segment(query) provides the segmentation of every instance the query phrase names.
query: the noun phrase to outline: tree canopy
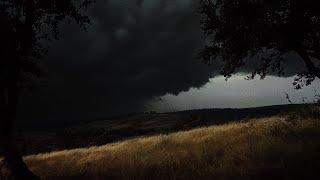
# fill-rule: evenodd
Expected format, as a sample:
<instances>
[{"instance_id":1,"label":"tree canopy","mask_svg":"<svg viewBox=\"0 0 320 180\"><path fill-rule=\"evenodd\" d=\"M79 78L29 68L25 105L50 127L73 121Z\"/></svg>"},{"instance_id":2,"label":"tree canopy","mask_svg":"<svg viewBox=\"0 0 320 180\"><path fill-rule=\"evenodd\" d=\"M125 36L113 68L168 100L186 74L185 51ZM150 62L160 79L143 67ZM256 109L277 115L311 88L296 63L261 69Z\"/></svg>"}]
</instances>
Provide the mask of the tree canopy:
<instances>
[{"instance_id":1,"label":"tree canopy","mask_svg":"<svg viewBox=\"0 0 320 180\"><path fill-rule=\"evenodd\" d=\"M0 32L0 60L1 66L0 73L0 78L4 81L7 77L10 63L15 63L18 68L20 84L21 82L25 82L27 77L40 75L41 71L36 65L36 61L47 52L47 47L41 42L44 40L54 40L59 38L59 23L65 19L76 21L83 29L90 22L89 17L84 14L84 9L88 7L92 2L92 0L50 0L46 1L30 0L0 0L0 21L1 25Z\"/></svg>"},{"instance_id":2,"label":"tree canopy","mask_svg":"<svg viewBox=\"0 0 320 180\"><path fill-rule=\"evenodd\" d=\"M284 72L285 66L283 63L283 55L294 52L301 57L305 64L307 70L303 72L298 72L294 84L296 88L300 88L304 85L309 85L316 77L320 78L320 69L318 65L320 61L320 17L319 2L315 0L215 0L200 0L200 12L202 15L201 26L207 37L207 43L201 54L202 57L207 64L213 61L221 61L224 65L220 73L227 78L233 74L241 67L247 65L247 59L252 58L258 55L264 55L256 59L258 65L252 72L250 78L260 75L263 79L269 72L277 73L280 77Z\"/></svg>"},{"instance_id":3,"label":"tree canopy","mask_svg":"<svg viewBox=\"0 0 320 180\"><path fill-rule=\"evenodd\" d=\"M36 76L40 76L42 71L37 65L37 61L47 53L47 46L44 45L43 41L51 41L59 38L59 23L64 20L74 21L82 27L86 27L89 22L89 17L85 15L84 8L87 8L92 2L92 0L0 0L0 22L1 26L0 31L0 116L1 123L0 128L0 150L4 157L4 162L11 171L15 179L38 179L27 167L23 161L21 156L16 149L12 138L13 128L13 122L16 116L16 110L18 99L19 90L32 78Z\"/></svg>"}]
</instances>

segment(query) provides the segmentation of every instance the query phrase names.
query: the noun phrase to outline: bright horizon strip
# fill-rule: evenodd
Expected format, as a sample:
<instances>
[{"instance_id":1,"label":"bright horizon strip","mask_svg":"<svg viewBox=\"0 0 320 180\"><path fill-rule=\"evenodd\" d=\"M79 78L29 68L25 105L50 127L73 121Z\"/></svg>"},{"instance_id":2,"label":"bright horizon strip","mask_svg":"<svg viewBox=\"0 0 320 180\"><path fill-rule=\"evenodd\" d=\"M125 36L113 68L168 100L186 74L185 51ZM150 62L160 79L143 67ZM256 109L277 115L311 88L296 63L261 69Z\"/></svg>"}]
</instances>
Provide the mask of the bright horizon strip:
<instances>
[{"instance_id":1,"label":"bright horizon strip","mask_svg":"<svg viewBox=\"0 0 320 180\"><path fill-rule=\"evenodd\" d=\"M235 75L227 81L221 76L210 79L210 82L198 89L196 88L192 88L186 92L182 92L177 96L168 94L162 97L161 96L161 101L155 100L147 104L146 107L149 110L155 110L159 112L168 112L185 110L215 108L240 108L255 107L286 104L290 104L285 94L288 93L290 98L294 104L314 102L316 94L320 94L320 82L317 78L312 85L305 87L301 90L296 90L292 85L294 77L282 78L271 76L266 77L263 81L258 78L251 80L245 80L246 75Z\"/></svg>"}]
</instances>

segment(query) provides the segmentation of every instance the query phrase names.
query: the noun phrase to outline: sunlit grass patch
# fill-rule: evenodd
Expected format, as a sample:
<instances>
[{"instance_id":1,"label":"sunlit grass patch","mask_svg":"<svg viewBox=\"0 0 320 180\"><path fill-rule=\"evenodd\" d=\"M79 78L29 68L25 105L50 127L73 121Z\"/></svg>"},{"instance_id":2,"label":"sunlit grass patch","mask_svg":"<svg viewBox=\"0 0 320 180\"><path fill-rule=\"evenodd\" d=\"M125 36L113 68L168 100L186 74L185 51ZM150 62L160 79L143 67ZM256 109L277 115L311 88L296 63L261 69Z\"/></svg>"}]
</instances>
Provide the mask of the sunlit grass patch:
<instances>
[{"instance_id":1,"label":"sunlit grass patch","mask_svg":"<svg viewBox=\"0 0 320 180\"><path fill-rule=\"evenodd\" d=\"M30 168L44 179L152 179L267 179L285 179L313 177L320 167L320 121L313 116L285 115L259 119L252 119L248 121L215 126L206 127L164 135L160 135L148 137L142 137L102 146L62 151L24 157Z\"/></svg>"}]
</instances>

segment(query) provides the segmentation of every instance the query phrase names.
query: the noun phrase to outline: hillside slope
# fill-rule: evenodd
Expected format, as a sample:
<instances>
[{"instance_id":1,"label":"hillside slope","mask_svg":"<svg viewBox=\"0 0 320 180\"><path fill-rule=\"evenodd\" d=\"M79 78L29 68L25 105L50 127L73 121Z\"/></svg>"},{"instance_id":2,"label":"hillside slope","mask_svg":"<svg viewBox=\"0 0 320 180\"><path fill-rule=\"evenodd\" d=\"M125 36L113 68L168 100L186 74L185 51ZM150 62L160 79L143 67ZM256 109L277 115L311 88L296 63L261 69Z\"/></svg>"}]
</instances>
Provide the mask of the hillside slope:
<instances>
[{"instance_id":1,"label":"hillside slope","mask_svg":"<svg viewBox=\"0 0 320 180\"><path fill-rule=\"evenodd\" d=\"M311 105L299 104L301 105L285 105L262 107L238 109L204 109L184 111L169 113L143 113L131 114L115 117L105 118L69 124L68 126L64 125L56 128L27 131L17 131L16 138L18 144L21 152L26 155L70 149L83 148L94 146L98 146L120 141L140 136L149 136L161 134L166 134L183 130L193 129L193 128L212 125L218 125L233 122L237 122L255 118L268 117L297 111Z\"/></svg>"},{"instance_id":2,"label":"hillside slope","mask_svg":"<svg viewBox=\"0 0 320 180\"><path fill-rule=\"evenodd\" d=\"M302 113L283 116L275 116L267 118L254 119L244 122L213 126L165 135L160 135L148 137L142 137L102 146L62 151L25 157L26 162L33 171L45 179L235 179L299 179L315 177L320 169L320 131L319 110L314 110Z\"/></svg>"}]
</instances>

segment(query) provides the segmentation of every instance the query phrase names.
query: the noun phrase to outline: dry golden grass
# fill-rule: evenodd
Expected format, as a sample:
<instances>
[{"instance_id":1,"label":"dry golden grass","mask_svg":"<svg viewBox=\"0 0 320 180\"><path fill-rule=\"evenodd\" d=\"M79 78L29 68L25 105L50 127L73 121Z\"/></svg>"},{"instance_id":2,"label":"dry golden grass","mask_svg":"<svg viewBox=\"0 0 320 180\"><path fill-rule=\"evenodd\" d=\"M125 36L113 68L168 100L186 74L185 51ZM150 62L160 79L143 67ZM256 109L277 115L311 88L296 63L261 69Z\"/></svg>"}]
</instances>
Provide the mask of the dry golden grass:
<instances>
[{"instance_id":1,"label":"dry golden grass","mask_svg":"<svg viewBox=\"0 0 320 180\"><path fill-rule=\"evenodd\" d=\"M314 176L319 167L320 157L320 120L312 118L304 119L277 116L263 119L253 119L247 122L229 124L202 128L165 135L138 138L103 146L48 153L25 157L26 162L33 171L44 179L164 179L270 179L290 179Z\"/></svg>"}]
</instances>

